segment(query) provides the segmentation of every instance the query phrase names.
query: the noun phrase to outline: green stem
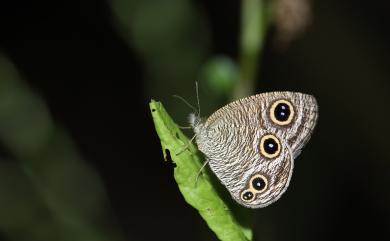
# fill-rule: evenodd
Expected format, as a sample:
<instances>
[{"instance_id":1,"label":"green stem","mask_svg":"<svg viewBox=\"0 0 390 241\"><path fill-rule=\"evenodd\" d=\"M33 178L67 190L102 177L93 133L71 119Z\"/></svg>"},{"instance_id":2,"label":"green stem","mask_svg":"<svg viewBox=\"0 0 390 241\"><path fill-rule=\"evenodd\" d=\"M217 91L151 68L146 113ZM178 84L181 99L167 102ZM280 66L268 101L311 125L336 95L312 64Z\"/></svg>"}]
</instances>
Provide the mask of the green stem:
<instances>
[{"instance_id":1,"label":"green stem","mask_svg":"<svg viewBox=\"0 0 390 241\"><path fill-rule=\"evenodd\" d=\"M266 32L269 24L268 8L265 0L242 0L241 15L241 24L240 47L239 65L240 73L240 77L239 82L235 88L233 98L236 99L253 94L254 86L259 58L264 42Z\"/></svg>"}]
</instances>

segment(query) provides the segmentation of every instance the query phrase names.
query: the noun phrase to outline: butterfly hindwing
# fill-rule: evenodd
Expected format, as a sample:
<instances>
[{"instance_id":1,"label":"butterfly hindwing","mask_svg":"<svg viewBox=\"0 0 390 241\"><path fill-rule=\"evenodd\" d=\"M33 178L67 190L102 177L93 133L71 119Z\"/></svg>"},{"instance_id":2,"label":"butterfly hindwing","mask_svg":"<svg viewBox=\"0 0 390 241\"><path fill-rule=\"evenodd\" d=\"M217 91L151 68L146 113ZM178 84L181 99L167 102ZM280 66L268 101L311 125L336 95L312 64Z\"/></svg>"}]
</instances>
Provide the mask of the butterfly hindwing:
<instances>
[{"instance_id":1,"label":"butterfly hindwing","mask_svg":"<svg viewBox=\"0 0 390 241\"><path fill-rule=\"evenodd\" d=\"M245 206L253 208L264 207L277 200L287 188L292 172L294 158L309 138L317 118L317 105L313 96L290 92L272 92L255 95L235 101L219 109L204 122L200 122L194 126L198 147L206 156L213 171L229 191L235 200Z\"/></svg>"}]
</instances>

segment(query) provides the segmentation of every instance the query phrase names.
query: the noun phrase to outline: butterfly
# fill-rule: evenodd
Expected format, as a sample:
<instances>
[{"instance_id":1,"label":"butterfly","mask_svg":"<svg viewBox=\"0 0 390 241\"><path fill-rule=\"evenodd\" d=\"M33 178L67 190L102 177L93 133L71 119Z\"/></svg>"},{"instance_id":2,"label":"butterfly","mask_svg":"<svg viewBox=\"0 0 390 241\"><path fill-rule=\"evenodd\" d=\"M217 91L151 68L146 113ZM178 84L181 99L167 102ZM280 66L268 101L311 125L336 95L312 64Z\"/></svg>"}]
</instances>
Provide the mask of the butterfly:
<instances>
[{"instance_id":1,"label":"butterfly","mask_svg":"<svg viewBox=\"0 0 390 241\"><path fill-rule=\"evenodd\" d=\"M235 101L219 109L205 120L194 114L190 115L190 123L195 133L195 141L199 149L206 156L206 161L217 177L230 193L233 199L243 206L250 208L259 208L264 207L278 200L288 187L293 171L294 161L310 138L318 118L318 107L316 99L311 95L294 92L270 92L255 95Z\"/></svg>"}]
</instances>

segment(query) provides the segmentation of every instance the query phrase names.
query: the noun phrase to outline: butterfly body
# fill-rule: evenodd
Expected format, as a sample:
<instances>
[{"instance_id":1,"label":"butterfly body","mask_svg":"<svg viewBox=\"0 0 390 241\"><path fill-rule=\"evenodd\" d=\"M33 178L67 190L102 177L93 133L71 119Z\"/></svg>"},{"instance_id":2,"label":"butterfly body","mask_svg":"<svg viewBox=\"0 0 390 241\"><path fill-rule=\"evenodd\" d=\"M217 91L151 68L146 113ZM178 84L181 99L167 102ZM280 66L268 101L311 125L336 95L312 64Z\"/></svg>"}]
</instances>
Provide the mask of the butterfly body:
<instances>
[{"instance_id":1,"label":"butterfly body","mask_svg":"<svg viewBox=\"0 0 390 241\"><path fill-rule=\"evenodd\" d=\"M211 115L205 122L198 117L193 116L190 120L196 135L196 142L200 151L205 154L211 169L237 202L246 207L255 208L265 207L280 198L287 188L291 177L294 164L294 158L299 155L301 149L309 139L317 119L318 107L315 98L305 94L290 92L272 92L255 95L235 101L221 108Z\"/></svg>"}]
</instances>

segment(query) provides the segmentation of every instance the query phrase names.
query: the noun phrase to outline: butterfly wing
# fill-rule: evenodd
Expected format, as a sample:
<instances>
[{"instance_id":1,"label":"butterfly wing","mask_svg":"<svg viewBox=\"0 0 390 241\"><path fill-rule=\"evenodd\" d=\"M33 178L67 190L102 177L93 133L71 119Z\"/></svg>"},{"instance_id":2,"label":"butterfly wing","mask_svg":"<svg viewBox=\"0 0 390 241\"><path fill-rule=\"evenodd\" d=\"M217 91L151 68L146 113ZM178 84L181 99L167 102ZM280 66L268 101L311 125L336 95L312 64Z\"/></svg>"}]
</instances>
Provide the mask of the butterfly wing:
<instances>
[{"instance_id":1,"label":"butterfly wing","mask_svg":"<svg viewBox=\"0 0 390 241\"><path fill-rule=\"evenodd\" d=\"M277 200L287 188L292 172L294 159L308 140L317 120L317 105L314 97L300 93L286 92L272 92L251 96L231 103L220 109L210 116L205 123L199 123L194 129L196 133L196 141L200 150L205 154L213 171L229 191L235 200L245 206L253 208L264 207Z\"/></svg>"}]
</instances>

